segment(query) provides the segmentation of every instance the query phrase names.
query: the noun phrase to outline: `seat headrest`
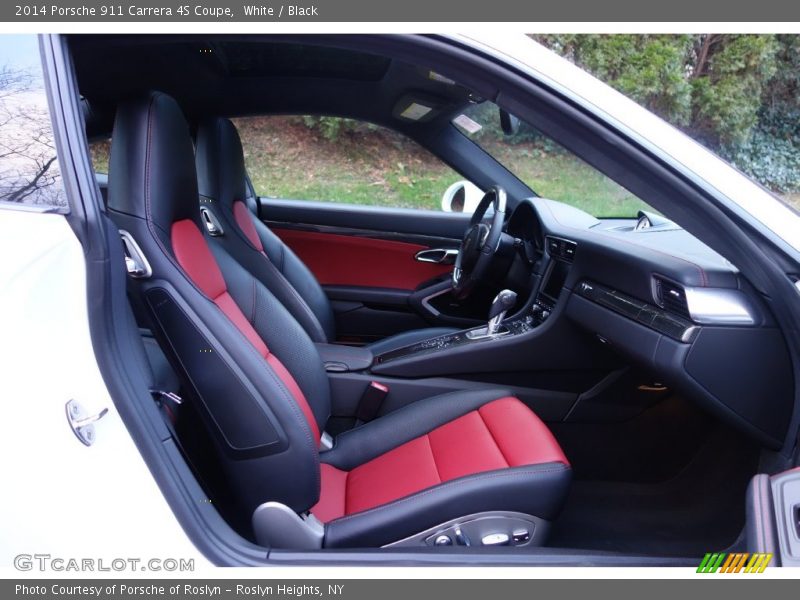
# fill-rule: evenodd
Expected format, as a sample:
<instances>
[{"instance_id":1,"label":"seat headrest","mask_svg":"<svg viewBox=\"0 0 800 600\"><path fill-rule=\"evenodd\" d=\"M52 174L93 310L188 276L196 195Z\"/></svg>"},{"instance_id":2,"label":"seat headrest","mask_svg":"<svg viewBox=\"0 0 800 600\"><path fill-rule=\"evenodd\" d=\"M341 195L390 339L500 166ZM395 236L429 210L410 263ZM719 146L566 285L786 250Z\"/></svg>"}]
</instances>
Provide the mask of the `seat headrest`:
<instances>
[{"instance_id":1,"label":"seat headrest","mask_svg":"<svg viewBox=\"0 0 800 600\"><path fill-rule=\"evenodd\" d=\"M198 187L200 195L214 200L228 207L237 201L245 201L247 196L246 183L246 171L242 145L236 126L227 118L213 118L201 123L197 133L196 168L198 175Z\"/></svg>"},{"instance_id":2,"label":"seat headrest","mask_svg":"<svg viewBox=\"0 0 800 600\"><path fill-rule=\"evenodd\" d=\"M168 95L158 92L149 92L143 96L121 103L117 111L112 136L112 144L109 165L108 207L112 210L148 220L165 232L169 232L173 222L189 218L199 223L199 208L193 146L188 124L177 102Z\"/></svg>"}]
</instances>

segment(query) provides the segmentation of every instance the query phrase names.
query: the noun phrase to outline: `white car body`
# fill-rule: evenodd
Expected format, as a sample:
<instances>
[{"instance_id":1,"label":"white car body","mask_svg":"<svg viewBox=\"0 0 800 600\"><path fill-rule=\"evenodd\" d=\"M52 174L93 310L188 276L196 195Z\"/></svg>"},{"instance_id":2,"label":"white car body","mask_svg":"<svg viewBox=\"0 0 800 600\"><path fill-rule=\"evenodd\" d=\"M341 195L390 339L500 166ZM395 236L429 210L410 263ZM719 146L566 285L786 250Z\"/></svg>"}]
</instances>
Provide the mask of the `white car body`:
<instances>
[{"instance_id":1,"label":"white car body","mask_svg":"<svg viewBox=\"0 0 800 600\"><path fill-rule=\"evenodd\" d=\"M31 575L40 575L38 555L50 555L50 559L95 558L95 569L112 566L114 560L127 558L193 560L195 569L210 565L182 531L114 406L97 365L91 341L87 310L85 261L83 250L64 216L0 205L0 332L0 364L2 368L5 432L0 438L0 477L6 491L0 496L0 566L5 575L25 575L17 569L32 563ZM96 423L96 439L90 447L82 444L69 426L64 405L73 398L92 416L107 408L109 412ZM48 571L69 576L68 562L54 562Z\"/></svg>"}]
</instances>

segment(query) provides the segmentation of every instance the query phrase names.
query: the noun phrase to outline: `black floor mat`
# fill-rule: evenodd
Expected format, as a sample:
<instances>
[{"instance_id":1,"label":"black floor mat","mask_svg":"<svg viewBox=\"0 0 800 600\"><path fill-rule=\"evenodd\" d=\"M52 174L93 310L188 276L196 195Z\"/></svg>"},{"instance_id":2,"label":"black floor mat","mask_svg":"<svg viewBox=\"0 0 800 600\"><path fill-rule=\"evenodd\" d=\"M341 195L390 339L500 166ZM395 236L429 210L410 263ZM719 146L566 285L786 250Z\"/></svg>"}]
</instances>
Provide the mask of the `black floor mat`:
<instances>
[{"instance_id":1,"label":"black floor mat","mask_svg":"<svg viewBox=\"0 0 800 600\"><path fill-rule=\"evenodd\" d=\"M702 556L706 552L724 549L736 540L744 524L744 507L746 486L758 467L758 446L719 425L714 428L689 464L677 475L663 482L635 483L578 480L573 483L565 508L554 524L548 544L552 547L591 549L670 556Z\"/></svg>"}]
</instances>

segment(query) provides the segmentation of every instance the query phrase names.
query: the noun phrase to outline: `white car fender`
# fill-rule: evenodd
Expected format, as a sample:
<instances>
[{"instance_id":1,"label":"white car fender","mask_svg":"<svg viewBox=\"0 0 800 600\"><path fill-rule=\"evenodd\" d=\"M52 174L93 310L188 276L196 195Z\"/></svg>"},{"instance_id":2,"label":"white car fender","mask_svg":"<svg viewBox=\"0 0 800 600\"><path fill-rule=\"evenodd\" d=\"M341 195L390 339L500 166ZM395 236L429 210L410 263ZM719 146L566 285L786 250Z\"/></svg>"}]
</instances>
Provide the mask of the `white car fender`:
<instances>
[{"instance_id":1,"label":"white car fender","mask_svg":"<svg viewBox=\"0 0 800 600\"><path fill-rule=\"evenodd\" d=\"M49 554L53 557L106 559L123 558L193 560L196 569L210 566L181 528L143 460L113 404L100 373L92 347L87 310L85 263L82 248L63 215L0 208L0 312L3 430L0 439L0 477L6 492L0 495L0 568L7 574L22 575L14 565L20 554ZM95 423L95 440L89 447L80 441L69 425L65 405L70 399L80 403L87 416L109 411Z\"/></svg>"}]
</instances>

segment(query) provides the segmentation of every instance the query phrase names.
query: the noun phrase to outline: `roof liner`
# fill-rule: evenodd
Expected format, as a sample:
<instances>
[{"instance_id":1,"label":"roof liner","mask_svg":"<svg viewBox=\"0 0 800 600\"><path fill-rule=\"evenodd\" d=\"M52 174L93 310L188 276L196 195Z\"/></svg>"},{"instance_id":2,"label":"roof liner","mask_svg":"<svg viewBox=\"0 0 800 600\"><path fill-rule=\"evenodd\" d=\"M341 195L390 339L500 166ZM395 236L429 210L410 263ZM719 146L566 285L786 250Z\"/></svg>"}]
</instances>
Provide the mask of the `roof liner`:
<instances>
[{"instance_id":1,"label":"roof liner","mask_svg":"<svg viewBox=\"0 0 800 600\"><path fill-rule=\"evenodd\" d=\"M357 118L396 127L398 121L391 116L399 99L411 93L440 99L443 109L440 118L445 121L469 101L470 91L441 77L432 77L428 69L373 54L337 47L335 41L322 36L69 36L81 93L92 107L87 116L87 130L90 136L105 134L110 130L115 106L121 99L154 88L175 97L191 122L211 115L238 116L254 114L323 114Z\"/></svg>"}]
</instances>

